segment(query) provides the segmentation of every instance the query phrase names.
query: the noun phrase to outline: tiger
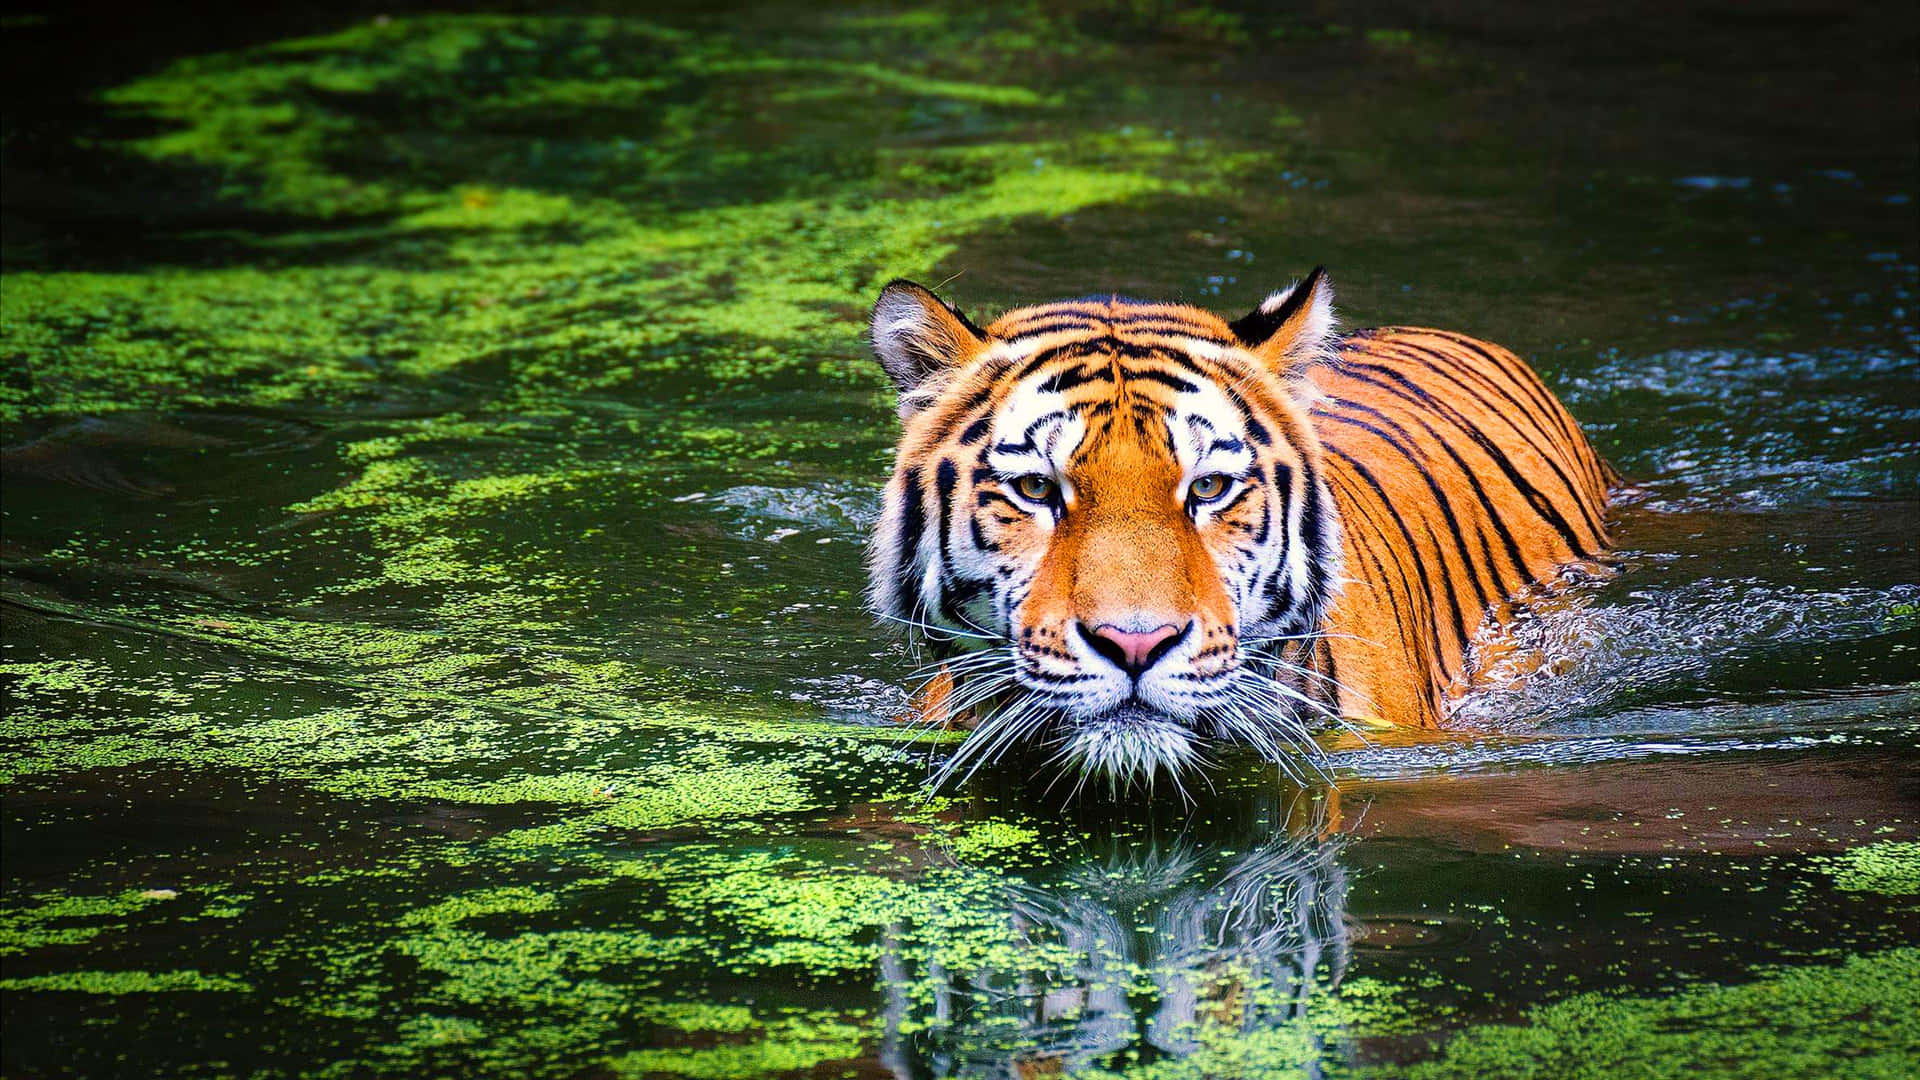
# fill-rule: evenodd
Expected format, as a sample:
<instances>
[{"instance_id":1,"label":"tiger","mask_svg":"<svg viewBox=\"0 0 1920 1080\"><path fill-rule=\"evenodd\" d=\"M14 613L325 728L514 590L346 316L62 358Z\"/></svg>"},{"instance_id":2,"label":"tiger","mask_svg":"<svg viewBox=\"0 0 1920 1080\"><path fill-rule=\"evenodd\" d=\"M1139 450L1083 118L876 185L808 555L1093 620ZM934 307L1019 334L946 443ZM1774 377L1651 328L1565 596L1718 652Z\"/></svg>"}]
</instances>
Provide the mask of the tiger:
<instances>
[{"instance_id":1,"label":"tiger","mask_svg":"<svg viewBox=\"0 0 1920 1080\"><path fill-rule=\"evenodd\" d=\"M1327 270L1319 266L1233 322L1196 306L1107 295L1014 308L982 328L926 287L900 278L882 288L868 328L873 354L894 385L901 435L868 552L870 608L934 650L933 674L915 701L914 719L968 729L935 784L1021 751L1040 753L1064 771L1124 784L1186 774L1237 746L1284 767L1311 758L1328 727L1444 728L1523 601L1604 562L1610 549L1608 507L1622 481L1543 381L1511 350L1455 332L1396 325L1340 332Z\"/></svg>"}]
</instances>

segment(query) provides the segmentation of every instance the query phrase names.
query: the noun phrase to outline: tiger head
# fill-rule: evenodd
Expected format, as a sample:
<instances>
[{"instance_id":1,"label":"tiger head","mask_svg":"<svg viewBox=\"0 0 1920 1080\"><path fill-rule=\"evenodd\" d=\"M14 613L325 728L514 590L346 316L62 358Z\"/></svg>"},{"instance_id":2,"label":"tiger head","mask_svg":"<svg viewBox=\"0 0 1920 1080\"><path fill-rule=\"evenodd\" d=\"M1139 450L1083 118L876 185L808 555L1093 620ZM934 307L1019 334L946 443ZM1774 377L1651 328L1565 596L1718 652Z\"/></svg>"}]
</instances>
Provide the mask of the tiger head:
<instances>
[{"instance_id":1,"label":"tiger head","mask_svg":"<svg viewBox=\"0 0 1920 1080\"><path fill-rule=\"evenodd\" d=\"M1298 661L1311 646L1337 581L1338 528L1309 417L1306 366L1329 355L1334 337L1330 286L1319 269L1233 323L1194 307L1099 297L1012 310L983 329L922 286L898 280L884 288L872 313L875 355L896 384L904 430L870 555L870 602L882 618L914 627L934 643L957 682L951 701L980 719L948 769L1034 745L1111 782L1185 771L1211 743L1244 743L1277 762L1286 744L1305 740L1310 713L1328 710Z\"/></svg>"}]
</instances>

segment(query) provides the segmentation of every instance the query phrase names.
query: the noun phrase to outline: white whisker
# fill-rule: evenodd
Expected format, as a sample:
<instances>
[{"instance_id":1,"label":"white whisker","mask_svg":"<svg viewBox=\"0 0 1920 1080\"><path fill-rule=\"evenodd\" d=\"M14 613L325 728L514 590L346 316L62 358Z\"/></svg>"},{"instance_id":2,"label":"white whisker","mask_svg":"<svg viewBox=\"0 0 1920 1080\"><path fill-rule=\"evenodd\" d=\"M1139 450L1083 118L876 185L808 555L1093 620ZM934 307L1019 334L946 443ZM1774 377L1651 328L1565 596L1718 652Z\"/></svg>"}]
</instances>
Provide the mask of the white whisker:
<instances>
[{"instance_id":1,"label":"white whisker","mask_svg":"<svg viewBox=\"0 0 1920 1080\"><path fill-rule=\"evenodd\" d=\"M928 623L923 620L899 616L884 612L876 612L878 618L920 630L934 637L958 637L975 638L983 640L998 640L1000 636L982 631L970 631Z\"/></svg>"}]
</instances>

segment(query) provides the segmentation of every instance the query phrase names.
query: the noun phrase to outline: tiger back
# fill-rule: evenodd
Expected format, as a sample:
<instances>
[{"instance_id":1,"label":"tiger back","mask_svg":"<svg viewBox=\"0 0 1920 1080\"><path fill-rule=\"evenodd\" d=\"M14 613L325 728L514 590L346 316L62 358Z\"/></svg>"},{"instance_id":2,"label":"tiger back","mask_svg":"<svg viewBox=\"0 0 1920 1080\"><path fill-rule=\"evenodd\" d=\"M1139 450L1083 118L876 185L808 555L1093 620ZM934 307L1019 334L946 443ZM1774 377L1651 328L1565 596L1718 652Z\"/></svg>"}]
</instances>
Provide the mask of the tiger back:
<instances>
[{"instance_id":1,"label":"tiger back","mask_svg":"<svg viewBox=\"0 0 1920 1080\"><path fill-rule=\"evenodd\" d=\"M1568 412L1521 359L1500 346L1445 331L1397 327L1355 331L1338 340L1336 357L1306 372L1317 394L1310 411L1343 527L1345 578L1320 642L1322 664L1343 691L1337 704L1341 714L1427 728L1442 725L1452 703L1469 690L1486 645L1496 644L1516 600L1542 588L1563 568L1590 563L1609 548L1604 511L1618 475L1600 458Z\"/></svg>"}]
</instances>

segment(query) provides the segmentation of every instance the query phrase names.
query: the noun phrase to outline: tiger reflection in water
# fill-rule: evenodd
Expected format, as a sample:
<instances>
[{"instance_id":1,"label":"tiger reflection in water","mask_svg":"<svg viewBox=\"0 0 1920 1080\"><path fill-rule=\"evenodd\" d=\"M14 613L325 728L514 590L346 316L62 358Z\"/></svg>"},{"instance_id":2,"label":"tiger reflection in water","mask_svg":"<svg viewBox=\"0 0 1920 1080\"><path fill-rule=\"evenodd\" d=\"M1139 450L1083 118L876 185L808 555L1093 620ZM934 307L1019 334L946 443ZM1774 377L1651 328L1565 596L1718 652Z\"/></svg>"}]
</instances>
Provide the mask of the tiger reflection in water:
<instances>
[{"instance_id":1,"label":"tiger reflection in water","mask_svg":"<svg viewBox=\"0 0 1920 1080\"><path fill-rule=\"evenodd\" d=\"M1183 1058L1233 1040L1270 1034L1299 1039L1309 1076L1322 1047L1308 1018L1314 996L1341 982L1348 962L1347 879L1337 857L1342 846L1324 799L1298 793L1243 798L1226 834L1212 831L1204 844L1183 836L1155 843L1109 838L1078 865L1041 884L994 874L1008 947L989 951L970 967L941 964L938 953L903 947L903 927L892 927L883 939L880 973L887 1009L881 1063L898 1078L985 1076L1018 1080L1163 1058Z\"/></svg>"}]
</instances>

